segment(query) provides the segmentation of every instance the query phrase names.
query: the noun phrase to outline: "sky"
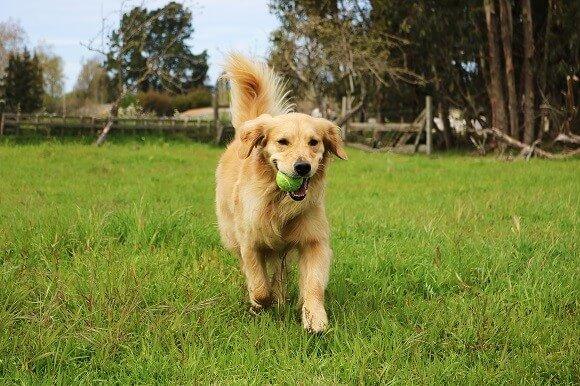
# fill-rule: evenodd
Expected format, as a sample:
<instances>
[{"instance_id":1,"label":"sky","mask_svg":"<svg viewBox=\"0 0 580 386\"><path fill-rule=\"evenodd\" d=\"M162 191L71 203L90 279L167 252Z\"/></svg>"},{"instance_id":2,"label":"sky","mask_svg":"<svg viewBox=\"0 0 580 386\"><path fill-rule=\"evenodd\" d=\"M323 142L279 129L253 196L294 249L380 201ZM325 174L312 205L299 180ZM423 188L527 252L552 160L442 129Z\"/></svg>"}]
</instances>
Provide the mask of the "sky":
<instances>
[{"instance_id":1,"label":"sky","mask_svg":"<svg viewBox=\"0 0 580 386\"><path fill-rule=\"evenodd\" d=\"M33 47L40 43L48 44L54 53L62 57L64 61L65 85L67 92L72 89L79 73L83 61L97 55L80 44L92 42L99 48L101 44L101 30L117 26L121 10L127 11L133 6L145 3L147 8L158 8L169 1L159 0L141 0L133 1L111 0L0 0L0 21L12 19L20 23L28 35L27 45ZM277 20L268 12L268 0L187 0L182 2L192 10L194 33L190 44L195 54L207 48L209 55L209 83L213 83L219 74L225 53L231 50L237 50L259 57L266 57L268 50L268 40L270 32L278 26Z\"/></svg>"}]
</instances>

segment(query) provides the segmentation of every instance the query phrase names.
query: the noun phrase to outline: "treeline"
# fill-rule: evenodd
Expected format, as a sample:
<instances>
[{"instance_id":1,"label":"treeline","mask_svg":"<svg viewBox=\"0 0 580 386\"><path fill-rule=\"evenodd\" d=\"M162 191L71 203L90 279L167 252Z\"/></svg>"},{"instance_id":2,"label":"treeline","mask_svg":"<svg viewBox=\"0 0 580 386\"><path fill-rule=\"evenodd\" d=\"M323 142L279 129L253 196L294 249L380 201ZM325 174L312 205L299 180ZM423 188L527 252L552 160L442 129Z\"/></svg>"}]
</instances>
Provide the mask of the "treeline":
<instances>
[{"instance_id":1,"label":"treeline","mask_svg":"<svg viewBox=\"0 0 580 386\"><path fill-rule=\"evenodd\" d=\"M282 24L272 35L271 63L289 78L300 99L308 101L324 114L337 109L342 96L354 96L353 111L362 119L373 117L379 120L413 119L422 109L425 95L432 95L443 124L445 146L452 146L456 138L449 119L450 111L457 113L468 122L476 121L483 126L492 126L517 139L530 143L543 136L554 136L561 131L578 130L577 106L570 104L570 100L578 100L579 88L577 82L580 72L578 22L580 18L580 3L576 1L556 0L463 0L421 0L417 1L395 0L272 0L269 7Z\"/></svg>"},{"instance_id":2,"label":"treeline","mask_svg":"<svg viewBox=\"0 0 580 386\"><path fill-rule=\"evenodd\" d=\"M183 89L179 92L169 91L162 88L158 91L152 88L143 90L127 91L119 101L119 107L125 109L132 106L145 113L152 113L159 116L169 116L177 112L183 112L193 108L211 106L211 89L202 84L187 90ZM115 92L116 83L110 78L104 63L94 58L83 63L82 68L72 92L68 93L66 97L69 111L75 111L83 115L89 115L104 104L111 104L119 97Z\"/></svg>"},{"instance_id":3,"label":"treeline","mask_svg":"<svg viewBox=\"0 0 580 386\"><path fill-rule=\"evenodd\" d=\"M27 111L32 111L44 108L52 109L59 104L63 96L64 83L63 66L62 58L54 54L50 46L42 43L32 49L28 49L25 44L27 39L25 31L16 21L9 20L0 23L0 111L8 109L12 110L23 109Z\"/></svg>"},{"instance_id":4,"label":"treeline","mask_svg":"<svg viewBox=\"0 0 580 386\"><path fill-rule=\"evenodd\" d=\"M132 107L132 111L168 115L211 104L211 89L204 84L208 68L206 51L194 55L189 46L193 31L191 10L180 4L172 2L160 8L149 10L143 7L135 7L121 16L118 27L109 34L106 47L95 47L91 41L85 44L95 57L84 62L72 92L64 93L64 79L62 71L62 59L48 51L36 49L31 54L24 44L27 36L18 24L11 21L0 23L0 110L28 112L42 111L69 114L118 114L120 109ZM55 72L50 66L59 68Z\"/></svg>"}]
</instances>

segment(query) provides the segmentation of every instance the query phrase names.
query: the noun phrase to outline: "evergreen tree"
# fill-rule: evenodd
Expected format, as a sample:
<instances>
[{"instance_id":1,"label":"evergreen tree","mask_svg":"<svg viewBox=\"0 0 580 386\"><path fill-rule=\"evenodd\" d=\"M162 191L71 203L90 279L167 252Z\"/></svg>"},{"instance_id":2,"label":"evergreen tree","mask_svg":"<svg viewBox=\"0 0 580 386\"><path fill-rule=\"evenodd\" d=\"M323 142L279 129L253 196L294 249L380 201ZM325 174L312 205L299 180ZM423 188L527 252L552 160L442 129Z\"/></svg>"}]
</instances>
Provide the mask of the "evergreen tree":
<instances>
[{"instance_id":1,"label":"evergreen tree","mask_svg":"<svg viewBox=\"0 0 580 386\"><path fill-rule=\"evenodd\" d=\"M43 90L43 79L42 68L36 54L32 56L28 50L24 49L23 53L11 53L9 56L4 78L2 84L3 97L8 111L32 112L38 109L42 106Z\"/></svg>"}]
</instances>

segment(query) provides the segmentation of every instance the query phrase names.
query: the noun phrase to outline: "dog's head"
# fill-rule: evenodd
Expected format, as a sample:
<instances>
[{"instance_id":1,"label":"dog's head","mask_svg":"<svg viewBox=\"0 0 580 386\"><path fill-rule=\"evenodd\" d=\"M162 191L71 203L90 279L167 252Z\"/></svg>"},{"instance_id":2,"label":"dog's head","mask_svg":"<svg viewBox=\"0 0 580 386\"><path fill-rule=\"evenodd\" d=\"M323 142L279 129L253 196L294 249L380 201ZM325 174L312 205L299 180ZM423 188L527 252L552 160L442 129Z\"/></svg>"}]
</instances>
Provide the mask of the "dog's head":
<instances>
[{"instance_id":1,"label":"dog's head","mask_svg":"<svg viewBox=\"0 0 580 386\"><path fill-rule=\"evenodd\" d=\"M274 172L280 171L290 177L303 177L303 184L297 191L289 194L294 200L299 201L305 198L309 180L319 171L321 163L326 156L331 153L342 159L347 159L338 127L328 120L298 113L290 113L277 116L272 116L264 114L252 120L246 121L238 130L241 143L239 155L243 158L247 158L255 147L260 147L262 153Z\"/></svg>"}]
</instances>

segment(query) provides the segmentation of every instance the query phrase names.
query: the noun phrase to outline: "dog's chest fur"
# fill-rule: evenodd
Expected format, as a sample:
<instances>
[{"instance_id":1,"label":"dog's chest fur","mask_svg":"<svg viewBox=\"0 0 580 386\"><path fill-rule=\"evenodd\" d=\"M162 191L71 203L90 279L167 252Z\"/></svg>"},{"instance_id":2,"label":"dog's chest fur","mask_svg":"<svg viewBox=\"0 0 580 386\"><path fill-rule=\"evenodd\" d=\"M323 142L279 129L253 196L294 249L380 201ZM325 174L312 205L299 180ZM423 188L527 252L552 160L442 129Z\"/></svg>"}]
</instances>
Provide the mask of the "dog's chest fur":
<instances>
[{"instance_id":1,"label":"dog's chest fur","mask_svg":"<svg viewBox=\"0 0 580 386\"><path fill-rule=\"evenodd\" d=\"M316 181L312 184L305 199L298 202L291 199L287 194L280 192L276 186L258 186L254 184L248 184L240 180L235 195L234 205L235 221L244 231L239 237L251 240L256 246L279 251L295 246L297 242L296 234L300 231L298 225L308 214L313 208L319 206L323 194L322 185Z\"/></svg>"},{"instance_id":2,"label":"dog's chest fur","mask_svg":"<svg viewBox=\"0 0 580 386\"><path fill-rule=\"evenodd\" d=\"M240 194L237 204L239 210L235 211L240 216L236 219L245 231L246 235L239 236L251 238L259 246L274 250L280 250L288 248L292 242L290 235L293 229L293 225L301 218L311 205L306 199L302 202L296 202L287 196L279 194L278 192L258 192L254 191Z\"/></svg>"}]
</instances>

